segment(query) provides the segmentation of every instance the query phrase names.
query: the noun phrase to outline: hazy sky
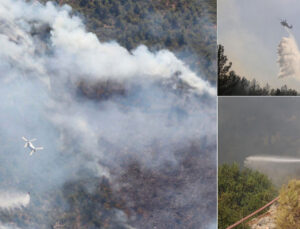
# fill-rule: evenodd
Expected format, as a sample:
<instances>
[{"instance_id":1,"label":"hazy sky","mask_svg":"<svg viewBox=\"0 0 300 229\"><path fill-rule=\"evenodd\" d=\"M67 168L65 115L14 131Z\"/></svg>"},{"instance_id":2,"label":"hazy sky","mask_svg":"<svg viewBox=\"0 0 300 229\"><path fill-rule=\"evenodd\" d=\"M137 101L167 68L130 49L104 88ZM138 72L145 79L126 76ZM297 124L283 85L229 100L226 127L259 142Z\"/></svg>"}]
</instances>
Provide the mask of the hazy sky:
<instances>
[{"instance_id":1,"label":"hazy sky","mask_svg":"<svg viewBox=\"0 0 300 229\"><path fill-rule=\"evenodd\" d=\"M294 89L300 90L300 82L293 78L278 79L279 68L277 62L277 47L282 38L288 35L287 31L280 25L280 19L286 19L288 23L293 25L292 32L299 45L300 41L300 1L294 0L218 0L218 43L225 46L225 53L233 63L233 68L239 75L247 77L249 79L255 78L262 84L268 83L273 87L280 87L285 84Z\"/></svg>"},{"instance_id":2,"label":"hazy sky","mask_svg":"<svg viewBox=\"0 0 300 229\"><path fill-rule=\"evenodd\" d=\"M219 112L218 117L219 121L218 126L218 144L219 164L226 162L243 162L247 156L262 155L293 157L300 157L300 99L297 97L219 97L218 108Z\"/></svg>"}]
</instances>

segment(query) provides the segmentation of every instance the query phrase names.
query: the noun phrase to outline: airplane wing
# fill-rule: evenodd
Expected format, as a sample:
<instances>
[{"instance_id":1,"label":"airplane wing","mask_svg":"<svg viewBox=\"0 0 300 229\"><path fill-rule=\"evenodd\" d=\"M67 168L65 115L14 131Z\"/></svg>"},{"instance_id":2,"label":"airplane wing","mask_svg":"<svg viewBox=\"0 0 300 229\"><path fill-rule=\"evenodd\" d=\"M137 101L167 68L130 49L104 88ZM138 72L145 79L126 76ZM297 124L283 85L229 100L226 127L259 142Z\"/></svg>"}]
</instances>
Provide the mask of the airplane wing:
<instances>
[{"instance_id":1,"label":"airplane wing","mask_svg":"<svg viewBox=\"0 0 300 229\"><path fill-rule=\"evenodd\" d=\"M36 141L38 139L35 138L33 139L31 139L30 142Z\"/></svg>"},{"instance_id":2,"label":"airplane wing","mask_svg":"<svg viewBox=\"0 0 300 229\"><path fill-rule=\"evenodd\" d=\"M29 141L24 137L21 138L25 141Z\"/></svg>"},{"instance_id":3,"label":"airplane wing","mask_svg":"<svg viewBox=\"0 0 300 229\"><path fill-rule=\"evenodd\" d=\"M39 150L43 150L45 148L41 147L37 147L34 149Z\"/></svg>"}]
</instances>

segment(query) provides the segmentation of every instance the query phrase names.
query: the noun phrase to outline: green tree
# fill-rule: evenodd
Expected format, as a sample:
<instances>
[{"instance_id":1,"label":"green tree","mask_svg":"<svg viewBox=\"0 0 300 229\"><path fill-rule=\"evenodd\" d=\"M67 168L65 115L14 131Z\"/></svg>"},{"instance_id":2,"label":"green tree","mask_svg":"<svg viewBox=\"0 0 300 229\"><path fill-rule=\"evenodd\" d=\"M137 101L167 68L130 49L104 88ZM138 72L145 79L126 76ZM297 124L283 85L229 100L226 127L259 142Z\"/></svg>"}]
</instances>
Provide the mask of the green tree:
<instances>
[{"instance_id":1,"label":"green tree","mask_svg":"<svg viewBox=\"0 0 300 229\"><path fill-rule=\"evenodd\" d=\"M90 1L86 0L81 0L80 2L80 6L83 7L85 7L88 3Z\"/></svg>"},{"instance_id":2,"label":"green tree","mask_svg":"<svg viewBox=\"0 0 300 229\"><path fill-rule=\"evenodd\" d=\"M189 55L181 55L181 58L191 67L193 71L200 72L208 78L212 83L216 83L216 70L214 62L216 58L216 32L215 28L216 22L216 0L211 1L193 0L188 1L182 0L172 0L168 1L154 0L149 1L117 0L95 0L91 1L85 0L53 0L62 4L66 3L71 5L73 9L85 17L85 21L89 30L97 35L101 41L106 41L115 40L123 46L130 50L132 47L136 47L141 44L145 44L153 51L163 48L167 48L176 53L186 53ZM41 0L40 1L45 2L48 0ZM128 43L129 38L132 40Z\"/></svg>"},{"instance_id":3,"label":"green tree","mask_svg":"<svg viewBox=\"0 0 300 229\"><path fill-rule=\"evenodd\" d=\"M238 164L235 163L231 165L227 164L219 165L218 174L218 229L224 229L236 222L242 218L250 214L270 201L275 197L276 193L275 189L273 185L269 179L264 175L256 171L251 170L246 168L242 169L239 168ZM245 225L242 225L236 228L245 228Z\"/></svg>"},{"instance_id":4,"label":"green tree","mask_svg":"<svg viewBox=\"0 0 300 229\"><path fill-rule=\"evenodd\" d=\"M219 90L223 89L219 87L222 87L225 83L226 79L230 69L232 65L232 62L229 62L229 64L227 64L228 59L226 55L225 57L224 50L224 46L220 45L218 47L218 86Z\"/></svg>"},{"instance_id":5,"label":"green tree","mask_svg":"<svg viewBox=\"0 0 300 229\"><path fill-rule=\"evenodd\" d=\"M268 84L262 88L256 79L252 79L252 81L250 81L244 77L241 77L234 72L230 70L232 66L232 62L227 63L228 59L224 52L224 48L221 44L218 47L218 95L274 95L278 96L287 95L296 95L298 94L296 90L288 89L286 85L282 86L281 89L271 89L270 91L270 87Z\"/></svg>"}]
</instances>

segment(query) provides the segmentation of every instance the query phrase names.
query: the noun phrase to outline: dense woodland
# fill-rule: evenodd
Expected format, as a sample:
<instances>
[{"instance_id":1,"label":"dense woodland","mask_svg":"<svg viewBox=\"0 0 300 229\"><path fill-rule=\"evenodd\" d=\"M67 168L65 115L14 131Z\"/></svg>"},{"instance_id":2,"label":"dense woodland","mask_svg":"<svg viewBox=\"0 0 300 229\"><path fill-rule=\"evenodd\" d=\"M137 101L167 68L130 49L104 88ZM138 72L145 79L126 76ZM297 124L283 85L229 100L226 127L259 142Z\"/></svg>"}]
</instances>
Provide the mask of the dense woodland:
<instances>
[{"instance_id":1,"label":"dense woodland","mask_svg":"<svg viewBox=\"0 0 300 229\"><path fill-rule=\"evenodd\" d=\"M216 0L192 0L188 1L182 0L166 0L168 1L154 0L137 1L131 0L55 0L60 4L69 4L83 17L89 31L96 33L100 41L108 41L115 40L130 51L142 43L147 46L153 51L166 48L174 52L189 65L192 69L211 81L212 83L216 82L216 6ZM40 0L45 2L48 0Z\"/></svg>"},{"instance_id":2,"label":"dense woodland","mask_svg":"<svg viewBox=\"0 0 300 229\"><path fill-rule=\"evenodd\" d=\"M154 170L142 168L137 162L133 161L123 166L121 174L114 174L114 179L118 181L118 189L108 179L88 177L82 180L73 180L66 183L61 187L56 187L42 194L33 188L35 184L28 184L31 198L30 207L11 212L0 211L1 222L6 223L14 222L13 226L25 228L55 228L88 228L92 229L107 228L129 229L130 225L136 228L166 229L171 228L204 228L215 218L216 210L215 195L216 179L216 171L209 160L214 160L216 149L212 147L203 149L203 143L196 142L178 152L178 165ZM216 36L216 1L198 0L185 1L181 0L160 1L156 0L137 1L127 0L59 0L58 4L67 3L75 9L74 13L83 17L89 30L96 33L100 41L116 40L130 51L142 43L154 50L168 48L184 59L195 70L207 77L211 82L215 82ZM101 101L114 95L122 96L127 93L122 86L107 82L104 87L101 83L90 90L83 82L78 86L80 95L89 99ZM5 174L5 169L0 167L0 174ZM191 192L199 198L191 197ZM200 198L205 195L205 199Z\"/></svg>"},{"instance_id":3,"label":"dense woodland","mask_svg":"<svg viewBox=\"0 0 300 229\"><path fill-rule=\"evenodd\" d=\"M230 165L226 164L219 166L218 173L218 229L224 229L250 214L275 198L276 194L275 188L269 179L264 175L256 171L245 168L241 169L238 164L235 163ZM246 229L246 223L235 228Z\"/></svg>"},{"instance_id":4,"label":"dense woodland","mask_svg":"<svg viewBox=\"0 0 300 229\"><path fill-rule=\"evenodd\" d=\"M215 197L216 193L211 191L216 188L216 169L208 163L203 163L203 158L210 158L215 149L200 150L200 144L196 144L179 152L180 158L178 166L168 166L155 170L142 168L138 162L132 162L128 166L124 166L124 170L120 176L116 174L115 178L118 182L119 188L115 188L107 178L92 177L89 175L82 179L70 180L61 187L53 188L42 193L36 190L34 185L29 182L31 199L30 207L22 208L12 211L0 211L1 222L6 223L15 222L11 225L23 228L55 229L68 228L80 229L84 228L97 229L103 228L122 229L137 228L154 229L170 229L195 228L204 229L212 221L211 216L215 217L216 208ZM5 168L0 167L0 174L5 174ZM8 181L2 179L2 185L7 185ZM191 192L199 198L191 197Z\"/></svg>"},{"instance_id":5,"label":"dense woodland","mask_svg":"<svg viewBox=\"0 0 300 229\"><path fill-rule=\"evenodd\" d=\"M224 48L221 44L218 47L218 95L235 95L244 96L251 95L255 96L259 95L268 96L289 96L287 95L293 96L298 94L297 90L290 89L285 85L280 88L274 89L270 88L268 84L264 86L260 86L260 84L254 79L250 81L244 77L239 76L235 72L231 70L232 62L228 63L228 59L224 52Z\"/></svg>"}]
</instances>

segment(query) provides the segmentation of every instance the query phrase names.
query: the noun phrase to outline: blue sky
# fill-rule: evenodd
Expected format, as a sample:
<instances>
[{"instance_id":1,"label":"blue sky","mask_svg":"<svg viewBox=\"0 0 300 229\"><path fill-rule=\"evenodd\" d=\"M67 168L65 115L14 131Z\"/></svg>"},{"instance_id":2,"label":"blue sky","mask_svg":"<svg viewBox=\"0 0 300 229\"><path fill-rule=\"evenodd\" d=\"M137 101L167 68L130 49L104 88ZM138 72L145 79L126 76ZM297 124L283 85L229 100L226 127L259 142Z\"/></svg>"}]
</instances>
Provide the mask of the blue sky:
<instances>
[{"instance_id":1,"label":"blue sky","mask_svg":"<svg viewBox=\"0 0 300 229\"><path fill-rule=\"evenodd\" d=\"M282 38L288 35L287 31L280 25L280 19L287 19L288 23L294 25L292 32L299 45L300 41L300 0L218 0L218 43L225 46L225 53L233 64L233 69L240 75L250 79L254 78L259 81L261 85L268 83L273 87L280 87L285 84L289 87L300 90L300 81L292 77L281 79L278 78L279 68L277 62L277 47Z\"/></svg>"}]
</instances>

